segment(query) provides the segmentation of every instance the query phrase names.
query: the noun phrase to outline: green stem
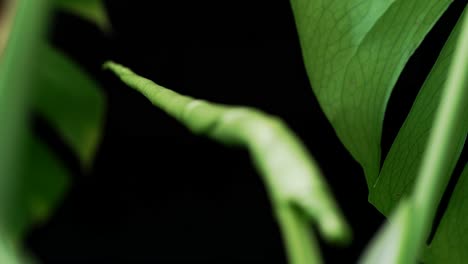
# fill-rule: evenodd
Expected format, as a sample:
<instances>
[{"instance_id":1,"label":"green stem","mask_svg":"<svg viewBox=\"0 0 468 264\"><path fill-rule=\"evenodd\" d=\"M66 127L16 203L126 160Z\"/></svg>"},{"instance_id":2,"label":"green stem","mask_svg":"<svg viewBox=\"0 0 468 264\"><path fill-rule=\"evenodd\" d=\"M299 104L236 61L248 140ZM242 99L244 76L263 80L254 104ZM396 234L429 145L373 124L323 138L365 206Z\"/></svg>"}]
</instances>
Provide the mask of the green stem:
<instances>
[{"instance_id":1,"label":"green stem","mask_svg":"<svg viewBox=\"0 0 468 264\"><path fill-rule=\"evenodd\" d=\"M315 238L308 225L308 220L305 216L301 215L291 206L285 206L283 207L276 207L275 211L276 211L277 218L281 230L289 261L289 263L308 264L322 264L320 251Z\"/></svg>"},{"instance_id":2,"label":"green stem","mask_svg":"<svg viewBox=\"0 0 468 264\"><path fill-rule=\"evenodd\" d=\"M211 103L178 94L137 75L127 68L113 62L109 62L104 65L118 75L123 82L145 95L154 105L160 108L189 128L193 133L204 135L224 144L242 146L248 148L255 165L262 176L271 197L272 204L286 242L290 263L301 264L320 263L320 255L313 237L312 237L306 220L312 220L316 222L320 231L326 239L335 242L342 242L348 240L350 236L349 228L340 213L321 175L317 165L293 132L280 120L255 109L244 107L234 107Z\"/></svg>"},{"instance_id":3,"label":"green stem","mask_svg":"<svg viewBox=\"0 0 468 264\"><path fill-rule=\"evenodd\" d=\"M444 158L451 148L455 148L459 143L453 135L457 129L460 129L460 122L464 120L467 113L468 98L468 87L467 83L468 75L468 15L465 13L461 31L450 69L448 78L441 99L441 103L437 112L434 123L428 142L426 151L422 161L414 192L412 198L414 214L419 219L414 226L415 230L413 234L411 245L415 249L408 252L420 252L420 247L424 245L430 231L432 224L438 205L449 180L445 172L449 171L448 167L449 163L445 162ZM412 259L415 261L418 256L415 254Z\"/></svg>"}]
</instances>

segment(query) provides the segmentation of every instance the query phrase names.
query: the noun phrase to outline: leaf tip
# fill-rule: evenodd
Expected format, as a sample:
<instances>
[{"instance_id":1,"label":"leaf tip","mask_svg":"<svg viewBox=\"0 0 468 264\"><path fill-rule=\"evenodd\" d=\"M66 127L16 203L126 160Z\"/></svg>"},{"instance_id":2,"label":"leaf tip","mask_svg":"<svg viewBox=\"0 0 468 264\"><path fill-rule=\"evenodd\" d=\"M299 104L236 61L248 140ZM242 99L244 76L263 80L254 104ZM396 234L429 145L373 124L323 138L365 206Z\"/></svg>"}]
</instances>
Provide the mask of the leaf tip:
<instances>
[{"instance_id":1,"label":"leaf tip","mask_svg":"<svg viewBox=\"0 0 468 264\"><path fill-rule=\"evenodd\" d=\"M340 217L334 214L325 214L319 221L318 225L324 239L331 243L336 244L343 245L347 245L351 242L352 238L352 234L351 229L347 223Z\"/></svg>"}]
</instances>

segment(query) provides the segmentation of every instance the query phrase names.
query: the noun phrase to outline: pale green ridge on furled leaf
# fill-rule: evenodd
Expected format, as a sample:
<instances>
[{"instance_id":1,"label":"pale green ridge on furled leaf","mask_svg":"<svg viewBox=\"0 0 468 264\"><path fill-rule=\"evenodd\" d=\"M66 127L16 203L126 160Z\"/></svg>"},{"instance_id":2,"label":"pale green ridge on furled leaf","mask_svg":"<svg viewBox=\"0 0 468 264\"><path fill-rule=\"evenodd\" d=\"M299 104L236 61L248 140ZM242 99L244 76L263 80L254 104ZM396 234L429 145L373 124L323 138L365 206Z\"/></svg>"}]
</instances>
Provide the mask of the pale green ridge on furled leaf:
<instances>
[{"instance_id":1,"label":"pale green ridge on furled leaf","mask_svg":"<svg viewBox=\"0 0 468 264\"><path fill-rule=\"evenodd\" d=\"M108 62L104 66L111 70L125 83L143 94L156 106L160 108L183 124L194 133L207 136L219 142L229 145L245 146L249 150L252 158L265 183L270 195L274 210L285 240L290 261L294 264L320 263L319 252L308 228L307 221L311 220L316 223L324 238L331 241L341 241L349 239L349 230L323 180L317 165L300 141L288 127L280 120L253 108L221 105L181 95L158 85L149 80L137 75L127 68L112 62Z\"/></svg>"},{"instance_id":2,"label":"pale green ridge on furled leaf","mask_svg":"<svg viewBox=\"0 0 468 264\"><path fill-rule=\"evenodd\" d=\"M430 131L418 167L416 180L409 195L403 198L393 216L406 215L404 221L396 221L392 216L379 234L388 234L392 230L405 230L405 236L394 236L394 240L388 240L387 245L383 247L376 247L372 243L363 258L374 255L383 250L390 254L399 256L397 263L416 263L418 259L424 259L425 263L444 263L446 259L450 263L466 263L466 259L460 257L466 255L466 242L467 219L463 212L466 208L465 200L466 192L459 193L465 188L464 172L455 189L433 241L428 248L426 245L440 201L448 183L453 169L453 161L458 159L457 151L460 147L460 135L466 137L468 130L466 119L468 112L468 16L465 12L461 21L459 37L452 37L450 41L455 41L455 48L448 70L448 76L443 86ZM407 203L411 209L406 210L402 203ZM397 229L393 225L398 224ZM450 43L446 46L454 45Z\"/></svg>"},{"instance_id":3,"label":"pale green ridge on furled leaf","mask_svg":"<svg viewBox=\"0 0 468 264\"><path fill-rule=\"evenodd\" d=\"M393 211L386 223L385 228L381 228L376 234L369 244L368 248L363 253L358 263L363 264L376 264L374 263L385 264L408 263L404 261L409 257L401 250L402 245L402 241L408 241L408 236L410 236L413 222L411 211L411 203L407 200L401 200L397 209Z\"/></svg>"},{"instance_id":4,"label":"pale green ridge on furled leaf","mask_svg":"<svg viewBox=\"0 0 468 264\"><path fill-rule=\"evenodd\" d=\"M431 263L465 263L468 258L468 251L466 248L468 244L468 166L465 167L458 181L455 189L451 196L448 206L440 223L433 239L431 243L426 250L424 259L424 263L430 264Z\"/></svg>"},{"instance_id":5,"label":"pale green ridge on furled leaf","mask_svg":"<svg viewBox=\"0 0 468 264\"><path fill-rule=\"evenodd\" d=\"M16 251L11 242L6 237L6 235L0 233L0 263L19 264L21 263L19 261L20 257L16 256Z\"/></svg>"},{"instance_id":6,"label":"pale green ridge on furled leaf","mask_svg":"<svg viewBox=\"0 0 468 264\"><path fill-rule=\"evenodd\" d=\"M384 163L378 179L374 185L369 189L369 201L378 208L384 215L388 215L398 202L402 196L409 194L412 189L428 139L430 130L433 124L436 109L440 102L442 91L441 87L445 84L449 67L452 60L454 49L459 35L462 17L453 30L423 86L417 96L415 101L390 150ZM450 176L462 151L466 137L466 132L468 128L468 113L464 121L453 136L458 142L444 158L449 165L445 173L446 177Z\"/></svg>"},{"instance_id":7,"label":"pale green ridge on furled leaf","mask_svg":"<svg viewBox=\"0 0 468 264\"><path fill-rule=\"evenodd\" d=\"M413 247L406 249L410 252L418 252L423 246L429 235L436 212L441 198L450 179L450 175L445 175L452 165L448 160L459 157L453 155L453 149L458 149L460 144L459 134L468 134L467 116L468 112L468 13L464 13L463 17L460 21L461 25L461 29L460 34L456 42L456 46L452 60L449 69L447 80L443 88L439 107L437 109L432 129L431 130L426 149L423 156L412 196L414 212L414 214L418 220L411 233L411 238L414 243L408 244ZM452 248L450 253L465 251L467 243L463 243L456 247ZM457 226L461 230L467 226L466 222L462 222ZM431 247L434 251L438 250L433 244ZM453 221L462 221L462 219L453 219ZM448 206L459 207L460 205L450 205ZM416 255L413 259L416 261ZM466 262L466 260L460 260Z\"/></svg>"},{"instance_id":8,"label":"pale green ridge on furled leaf","mask_svg":"<svg viewBox=\"0 0 468 264\"><path fill-rule=\"evenodd\" d=\"M380 147L384 113L392 90L406 63L432 27L453 0L291 0L306 69L313 89L323 110L333 126L339 138L354 157L363 167L369 187L373 185L379 173L381 151Z\"/></svg>"}]
</instances>

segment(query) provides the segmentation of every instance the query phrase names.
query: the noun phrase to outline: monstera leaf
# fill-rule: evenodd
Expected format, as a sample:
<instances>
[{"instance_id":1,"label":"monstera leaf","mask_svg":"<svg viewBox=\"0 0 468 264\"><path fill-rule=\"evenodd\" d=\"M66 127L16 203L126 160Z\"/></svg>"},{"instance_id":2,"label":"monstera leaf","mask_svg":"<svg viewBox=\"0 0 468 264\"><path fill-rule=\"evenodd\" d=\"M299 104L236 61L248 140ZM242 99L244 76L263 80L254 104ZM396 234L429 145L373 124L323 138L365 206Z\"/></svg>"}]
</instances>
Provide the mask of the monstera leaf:
<instances>
[{"instance_id":1,"label":"monstera leaf","mask_svg":"<svg viewBox=\"0 0 468 264\"><path fill-rule=\"evenodd\" d=\"M383 117L389 96L402 68L426 34L451 1L324 1L310 1L292 0L306 66L312 86L324 111L344 144L364 169L369 187L370 201L383 213L389 217L403 196L410 196L415 181L421 168L423 156L426 150L429 136L441 98L442 88L445 84L460 30L461 21L457 24L420 92L380 171L380 145ZM382 233L363 258L363 262L370 263L382 257L391 255L396 262L411 259L411 254L398 255L406 243L418 244L408 237L408 232L418 224L411 220L420 217L412 199L399 206ZM461 214L451 212L452 208L461 209L462 194L452 194L457 198L453 198L444 217L451 227L441 225L437 232L438 236L426 251L424 258L429 263L446 260L451 263L461 263L462 257L454 258L449 255L463 256L465 242L463 234L455 239L461 243L452 243L448 238L448 232L455 236L453 223L460 223L459 228L466 229ZM435 208L453 171L465 142L468 129L468 109L464 107L464 120L459 120L449 137L452 143L440 158L444 160L440 173L440 190L432 193L428 203Z\"/></svg>"},{"instance_id":2,"label":"monstera leaf","mask_svg":"<svg viewBox=\"0 0 468 264\"><path fill-rule=\"evenodd\" d=\"M79 16L94 23L98 26L105 31L109 30L110 26L103 1L99 0L55 0L55 4L60 8L67 11Z\"/></svg>"},{"instance_id":3,"label":"monstera leaf","mask_svg":"<svg viewBox=\"0 0 468 264\"><path fill-rule=\"evenodd\" d=\"M122 81L148 98L150 102L186 126L192 133L206 136L217 142L230 146L244 147L248 150L257 169L260 174L269 193L275 214L285 240L290 263L298 264L321 263L320 257L314 237L308 230L308 221L315 222L323 237L330 242L346 242L350 237L348 226L338 209L321 176L320 170L299 139L280 119L253 108L238 106L221 105L179 94L138 75L125 66L113 62L109 62L104 65L116 74Z\"/></svg>"},{"instance_id":4,"label":"monstera leaf","mask_svg":"<svg viewBox=\"0 0 468 264\"><path fill-rule=\"evenodd\" d=\"M100 137L104 115L104 97L97 83L92 79L77 65L70 59L60 52L47 45L43 45L40 51L40 61L48 63L46 68L40 65L36 68L37 78L37 94L33 99L33 103L34 109L52 125L63 138L64 141L73 149L80 159L84 167L90 166Z\"/></svg>"},{"instance_id":5,"label":"monstera leaf","mask_svg":"<svg viewBox=\"0 0 468 264\"><path fill-rule=\"evenodd\" d=\"M432 27L450 4L452 0L384 0L378 1L366 0L333 1L325 0L291 0L307 72L313 89L323 110L333 126L340 139L354 157L364 168L368 186L373 186L379 173L381 151L380 146L384 114L391 92L399 76L410 57Z\"/></svg>"},{"instance_id":6,"label":"monstera leaf","mask_svg":"<svg viewBox=\"0 0 468 264\"><path fill-rule=\"evenodd\" d=\"M467 81L466 71L468 66L468 16L464 15L464 19L458 22L416 100L391 150L374 189L370 189L371 199L380 209L386 213L395 206L395 199L389 199L389 196L397 198L403 191L405 196L399 203L398 207L382 230L377 243L371 245L363 257L366 264L389 255L395 257L395 263L413 263L418 257L422 257L425 263L464 263L466 259L466 231L468 226L464 212L468 209L465 202L467 196L464 187L467 173L465 169L456 187L434 238L427 247L423 246L427 239L437 207L458 159L468 132L468 94L466 89ZM424 248L423 254L419 254L420 248Z\"/></svg>"},{"instance_id":7,"label":"monstera leaf","mask_svg":"<svg viewBox=\"0 0 468 264\"><path fill-rule=\"evenodd\" d=\"M376 183L369 190L370 196L369 200L383 213L386 215L391 211L402 196L409 195L414 183L428 139L434 119L436 111L441 99L442 88L446 82L450 64L452 62L453 54L460 31L461 23L459 22L456 26L440 54L438 59L425 82L418 95L388 154ZM449 165L445 174L449 177L453 171L466 139L466 133L468 129L468 113L464 122L460 122L460 127L458 128L454 137L458 143L454 149L453 149L443 157Z\"/></svg>"},{"instance_id":8,"label":"monstera leaf","mask_svg":"<svg viewBox=\"0 0 468 264\"><path fill-rule=\"evenodd\" d=\"M47 122L66 145L74 152L81 163L84 170L90 167L99 142L104 116L104 98L97 84L69 59L61 53L44 44L38 51L40 64L36 64L35 73L34 93L32 97L32 109ZM35 135L30 132L26 135L25 146L25 153L20 168L21 180L16 195L18 203L16 213L12 215L15 224L12 228L20 238L32 223L44 220L63 196L68 186L68 170L53 151ZM42 67L43 62L48 67Z\"/></svg>"},{"instance_id":9,"label":"monstera leaf","mask_svg":"<svg viewBox=\"0 0 468 264\"><path fill-rule=\"evenodd\" d=\"M0 164L2 187L2 202L0 218L0 232L10 240L19 240L30 225L47 217L66 191L68 170L59 160L52 150L31 131L25 131L24 121L27 97L31 97L32 108L50 125L77 156L84 168L90 167L100 136L104 115L104 99L97 84L84 72L67 57L47 45L39 45L42 25L45 21L47 1L23 1L19 4L13 28L3 58L0 71L0 86L2 102L0 112L4 125L0 132L1 149L0 154ZM15 153L24 144L24 154ZM32 91L32 96L26 96L26 91ZM30 43L35 43L34 48L30 48Z\"/></svg>"}]
</instances>

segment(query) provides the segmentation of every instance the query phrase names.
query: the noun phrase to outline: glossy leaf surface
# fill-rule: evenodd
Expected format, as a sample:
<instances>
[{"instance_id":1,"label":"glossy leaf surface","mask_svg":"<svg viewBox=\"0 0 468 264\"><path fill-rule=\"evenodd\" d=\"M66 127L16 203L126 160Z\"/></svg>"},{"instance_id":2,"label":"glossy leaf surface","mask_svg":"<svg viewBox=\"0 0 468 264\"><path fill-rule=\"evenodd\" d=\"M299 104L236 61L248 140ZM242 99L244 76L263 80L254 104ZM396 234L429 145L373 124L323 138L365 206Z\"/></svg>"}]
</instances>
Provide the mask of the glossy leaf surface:
<instances>
[{"instance_id":1,"label":"glossy leaf surface","mask_svg":"<svg viewBox=\"0 0 468 264\"><path fill-rule=\"evenodd\" d=\"M430 73L419 93L411 109L390 150L384 163L379 177L374 186L370 187L370 202L376 206L383 214L388 215L403 195L408 195L412 189L428 139L430 130L433 125L435 115L441 99L442 92L453 56L453 54L459 35L461 23L458 22L451 35L447 41L436 63ZM445 155L444 159L450 164L449 169L446 173L447 177L451 175L463 147L466 137L466 132L468 124L468 114L466 121L461 123L467 124L459 127L455 136L459 142L455 148Z\"/></svg>"},{"instance_id":2,"label":"glossy leaf surface","mask_svg":"<svg viewBox=\"0 0 468 264\"><path fill-rule=\"evenodd\" d=\"M452 0L351 0L347 1L313 0L291 0L302 48L304 60L311 84L321 106L340 139L354 157L364 168L368 186L373 186L379 172L381 151L380 145L384 114L392 90L407 61L432 27L450 4Z\"/></svg>"},{"instance_id":3,"label":"glossy leaf surface","mask_svg":"<svg viewBox=\"0 0 468 264\"><path fill-rule=\"evenodd\" d=\"M405 237L401 237L396 243L389 242L386 246L391 249L396 247L395 254L404 257L401 263L415 263L420 257L425 257L425 263L437 263L443 259L450 260L449 263L464 263L464 259L459 257L466 249L466 244L464 232L467 226L463 215L459 213L464 211L464 197L466 193L460 194L460 184L464 184L463 177L458 183L448 208L444 213L443 221L436 231L436 238L424 255L421 251L426 248L426 242L429 236L440 201L448 183L456 162L459 157L463 143L468 133L468 123L466 118L468 114L468 77L466 73L468 68L468 16L464 14L445 47L432 73L418 97L420 103L422 98L431 98L426 93L434 83L442 82L441 86L437 86L433 90L436 102L432 109L423 108L424 104L420 104L418 109L417 101L412 113L427 111L434 111L429 120L419 117L422 121L431 123L425 130L429 135L421 145L422 154L413 156L417 158L417 168L416 175L408 175L415 178L415 183L407 197L403 201L407 200L411 208L409 216L404 224L410 227L405 231ZM417 120L408 119L406 129L420 131ZM440 71L437 68L444 64L447 59L451 63L448 63L447 77L439 75ZM411 141L406 142L407 145L418 144L419 137L413 137ZM390 232L393 222L383 227L384 233ZM401 205L396 212L402 211ZM434 92L441 89L440 94ZM430 100L422 100L422 102L430 102ZM452 243L457 240L461 243ZM453 259L452 255L458 256Z\"/></svg>"}]
</instances>

